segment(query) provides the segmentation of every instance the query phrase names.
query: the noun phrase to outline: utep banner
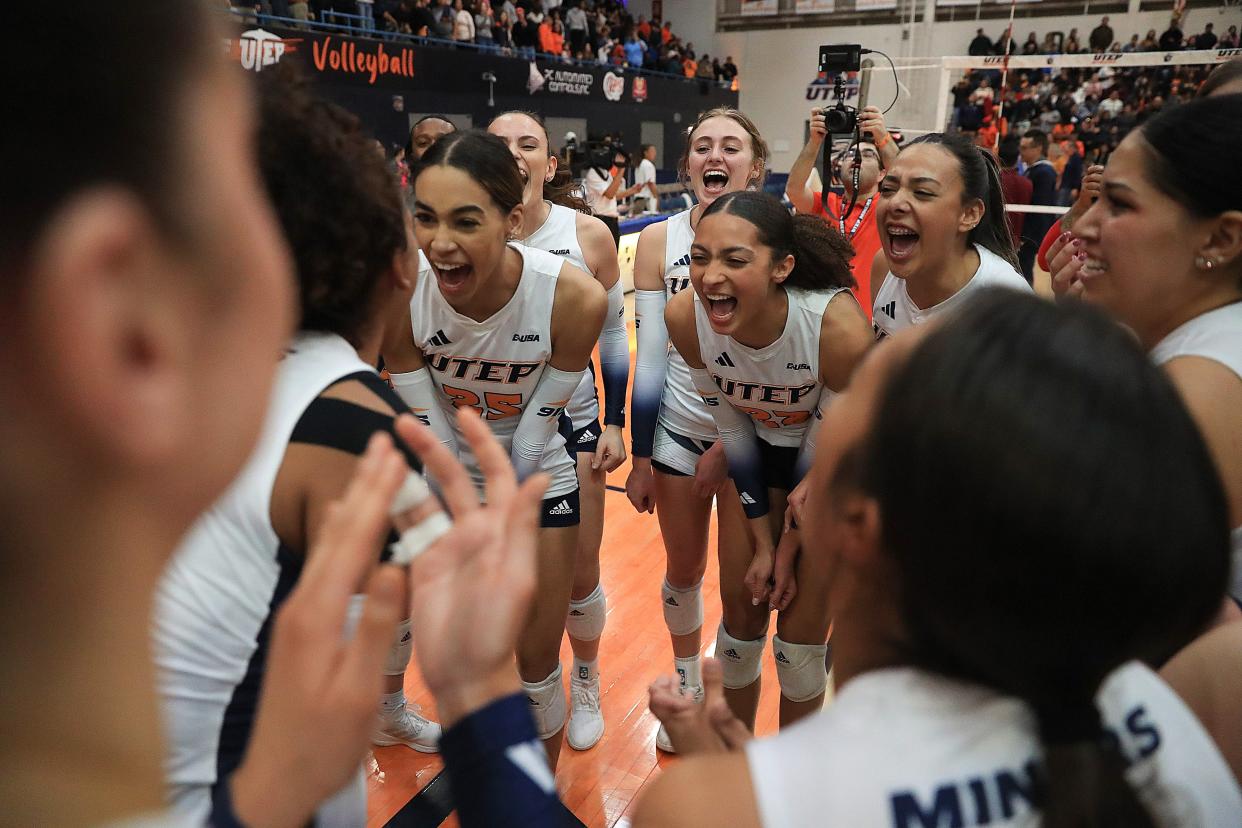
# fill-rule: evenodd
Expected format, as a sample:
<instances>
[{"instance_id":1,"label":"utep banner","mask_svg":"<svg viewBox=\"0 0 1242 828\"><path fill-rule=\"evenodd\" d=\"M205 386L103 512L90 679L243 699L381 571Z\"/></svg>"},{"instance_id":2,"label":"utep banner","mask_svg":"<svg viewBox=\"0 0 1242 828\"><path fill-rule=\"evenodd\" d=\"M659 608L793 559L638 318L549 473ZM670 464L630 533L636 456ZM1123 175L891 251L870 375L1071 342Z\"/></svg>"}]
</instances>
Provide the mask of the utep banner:
<instances>
[{"instance_id":1,"label":"utep banner","mask_svg":"<svg viewBox=\"0 0 1242 828\"><path fill-rule=\"evenodd\" d=\"M1071 54L1044 56L1009 56L1008 63L1009 69L1022 68L1117 66L1151 66L1153 58L1158 52L1132 53ZM1223 63L1242 55L1242 49L1217 49L1168 52L1162 54L1164 64L1173 65ZM1007 62L1003 55L975 57L965 56L943 58L943 66L947 69L960 69L1000 66Z\"/></svg>"},{"instance_id":2,"label":"utep banner","mask_svg":"<svg viewBox=\"0 0 1242 828\"><path fill-rule=\"evenodd\" d=\"M407 81L415 76L415 47L404 44L344 38L324 33L269 31L259 27L242 32L236 40L230 42L232 54L246 70L258 72L277 63L287 54L297 54L302 63L319 74L351 79L374 85L392 80Z\"/></svg>"},{"instance_id":3,"label":"utep banner","mask_svg":"<svg viewBox=\"0 0 1242 828\"><path fill-rule=\"evenodd\" d=\"M435 91L453 94L488 94L488 85L480 77L487 70L496 76L494 93L500 95L524 94L537 98L586 99L609 102L640 101L647 97L647 81L637 85L635 79L612 67L576 65L554 61L528 62L522 59L462 50L428 47L407 42L345 37L320 32L289 30L272 27L247 28L229 43L230 53L246 71L259 72L284 60L297 60L312 77L348 85L407 90L434 87Z\"/></svg>"}]
</instances>

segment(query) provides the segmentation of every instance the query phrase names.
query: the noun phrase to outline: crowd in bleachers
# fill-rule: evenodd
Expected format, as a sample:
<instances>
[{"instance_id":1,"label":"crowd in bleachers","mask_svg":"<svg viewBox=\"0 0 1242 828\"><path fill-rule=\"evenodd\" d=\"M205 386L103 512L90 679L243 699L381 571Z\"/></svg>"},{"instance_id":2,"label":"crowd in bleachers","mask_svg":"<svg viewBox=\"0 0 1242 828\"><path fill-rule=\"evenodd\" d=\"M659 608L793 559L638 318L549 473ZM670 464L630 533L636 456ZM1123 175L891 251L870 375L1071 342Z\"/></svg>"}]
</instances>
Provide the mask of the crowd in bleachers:
<instances>
[{"instance_id":1,"label":"crowd in bleachers","mask_svg":"<svg viewBox=\"0 0 1242 828\"><path fill-rule=\"evenodd\" d=\"M1127 67L1106 65L1074 68L1009 68L1002 87L1002 73L998 70L975 70L965 74L952 89L953 105L951 128L975 136L980 146L994 147L1007 135L1021 136L1033 128L1050 137L1050 161L1061 170L1073 145L1088 164L1104 159L1130 131L1165 109L1191 99L1211 68L1205 65ZM1175 18L1168 30L1157 38L1153 29L1141 42L1135 34L1126 46L1119 46L1106 18L1089 35L1085 49L1079 45L1076 28L1063 37L1061 32L1049 33L1041 41L1031 32L1023 48L1010 44L1011 54L1091 52L1108 40L1108 49L1113 51L1163 49L1228 47L1239 42L1236 25L1218 40L1209 22L1202 33L1186 39ZM981 30L970 46L971 55L1005 53L1005 36L992 44ZM983 52L985 40L989 51Z\"/></svg>"},{"instance_id":2,"label":"crowd in bleachers","mask_svg":"<svg viewBox=\"0 0 1242 828\"><path fill-rule=\"evenodd\" d=\"M1189 49L1237 48L1240 44L1237 25L1230 25L1225 35L1217 36L1212 22L1206 23L1202 32L1188 35L1183 31L1181 21L1177 16L1171 19L1168 29L1158 36L1155 29L1150 29L1142 38L1135 32L1125 43L1117 39L1106 15L1097 26L1090 31L1084 43L1077 28L1071 28L1069 32L1047 32L1041 40L1033 30L1022 44L1012 40L1012 30L1008 29L993 42L980 27L969 45L968 54L974 56L1001 55L1050 55L1112 52L1123 53L1160 51L1164 52Z\"/></svg>"},{"instance_id":3,"label":"crowd in bleachers","mask_svg":"<svg viewBox=\"0 0 1242 828\"><path fill-rule=\"evenodd\" d=\"M439 39L531 58L541 56L670 74L731 84L739 72L730 55L721 59L697 53L692 42L685 42L673 31L671 21L634 16L617 0L411 0L229 0L232 6L285 18L328 22L361 19L375 31Z\"/></svg>"}]
</instances>

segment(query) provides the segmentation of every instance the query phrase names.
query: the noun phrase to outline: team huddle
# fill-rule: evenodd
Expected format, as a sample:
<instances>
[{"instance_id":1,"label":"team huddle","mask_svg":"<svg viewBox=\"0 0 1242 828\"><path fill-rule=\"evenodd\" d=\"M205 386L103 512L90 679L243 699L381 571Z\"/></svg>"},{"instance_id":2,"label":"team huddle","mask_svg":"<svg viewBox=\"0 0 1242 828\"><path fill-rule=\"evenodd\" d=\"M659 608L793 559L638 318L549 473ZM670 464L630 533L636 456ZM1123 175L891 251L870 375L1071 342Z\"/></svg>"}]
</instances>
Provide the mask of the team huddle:
<instances>
[{"instance_id":1,"label":"team huddle","mask_svg":"<svg viewBox=\"0 0 1242 828\"><path fill-rule=\"evenodd\" d=\"M23 549L10 614L23 654L45 648L51 665L14 680L22 719L5 719L15 747L53 752L62 741L34 697L77 685L87 664L103 704L81 728L94 758L66 774L72 794L9 772L5 800L24 824L365 824L364 742L443 753L462 826L559 824L555 767L563 743L585 752L604 737L600 676L619 669L600 648L609 608L600 575L607 474L632 461L624 492L635 510L657 520L666 554L660 601L675 673L651 686L659 750L681 755L641 792L633 825L1235 825L1242 810L1242 749L1236 688L1242 631L1242 208L1237 165L1210 166L1184 147L1194 133L1206 158L1226 158L1242 137L1240 66L1220 67L1198 97L1150 120L1121 143L1096 186L1060 223L1045 252L1058 302L1038 297L1018 269L995 158L962 137L932 132L895 151L877 114L866 115L877 144L837 163L876 166L872 191L796 213L762 189L770 152L754 123L735 108L706 110L686 129L678 170L696 205L642 229L634 256L634 376L615 237L583 203L537 115L508 111L477 132L431 117L415 125L407 193L353 117L278 70L260 76L251 150L247 88L228 72L190 3L152 10L169 39L88 38L79 76L115 63L144 100L197 103L167 131L152 131L147 109L101 98L88 127L116 134L85 160L83 183L45 163L4 191L3 258L16 312L2 334L20 357L5 368L6 547ZM768 637L780 692L778 735L753 739ZM702 635L711 514L716 513L722 623ZM444 727L405 698L406 672L418 666ZM145 19L129 8L82 10L99 32ZM856 235L870 212L879 238L875 252ZM139 689L153 677L163 731ZM94 543L67 579L61 556ZM567 683L559 653L566 634L574 656ZM48 633L64 615L82 637Z\"/></svg>"}]
</instances>

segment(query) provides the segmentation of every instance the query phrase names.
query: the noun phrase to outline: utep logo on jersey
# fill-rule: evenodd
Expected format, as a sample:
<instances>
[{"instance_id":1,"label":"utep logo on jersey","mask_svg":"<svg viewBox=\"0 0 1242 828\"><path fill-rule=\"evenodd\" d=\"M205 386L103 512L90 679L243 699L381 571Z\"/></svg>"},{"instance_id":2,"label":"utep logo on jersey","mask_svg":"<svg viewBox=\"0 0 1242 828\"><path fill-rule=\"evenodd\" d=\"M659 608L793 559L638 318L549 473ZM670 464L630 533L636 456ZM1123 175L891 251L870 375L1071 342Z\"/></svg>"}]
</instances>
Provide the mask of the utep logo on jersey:
<instances>
[{"instance_id":1,"label":"utep logo on jersey","mask_svg":"<svg viewBox=\"0 0 1242 828\"><path fill-rule=\"evenodd\" d=\"M726 396L746 402L794 405L814 391L818 384L814 382L794 386L774 385L746 382L725 378L713 373L712 378L717 386Z\"/></svg>"},{"instance_id":2,"label":"utep logo on jersey","mask_svg":"<svg viewBox=\"0 0 1242 828\"><path fill-rule=\"evenodd\" d=\"M454 379L503 384L517 383L536 372L543 363L540 362L496 361L465 357L457 357L441 354L429 354L426 359L433 370L450 376Z\"/></svg>"}]
</instances>

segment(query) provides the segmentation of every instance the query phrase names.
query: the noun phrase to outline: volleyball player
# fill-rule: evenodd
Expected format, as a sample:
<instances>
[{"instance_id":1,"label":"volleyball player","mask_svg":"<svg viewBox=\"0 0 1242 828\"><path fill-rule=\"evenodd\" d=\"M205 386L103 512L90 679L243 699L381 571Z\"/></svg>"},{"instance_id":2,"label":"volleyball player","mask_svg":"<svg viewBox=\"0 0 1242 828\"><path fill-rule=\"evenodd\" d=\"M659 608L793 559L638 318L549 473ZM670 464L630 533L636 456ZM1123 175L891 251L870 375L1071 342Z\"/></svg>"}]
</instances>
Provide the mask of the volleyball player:
<instances>
[{"instance_id":1,"label":"volleyball player","mask_svg":"<svg viewBox=\"0 0 1242 828\"><path fill-rule=\"evenodd\" d=\"M541 469L551 476L541 515L538 601L517 647L518 670L554 767L567 713L558 650L569 605L578 540L579 498L575 466L557 426L581 377L604 322L608 298L595 280L557 255L511 243L522 225L524 181L503 139L471 131L441 137L426 154L415 178L414 232L430 266L417 274L410 303L398 308L386 335L384 353L393 381L414 410L434 417L452 407L476 409L501 439L522 479ZM482 473L457 433L441 437L456 447L479 483ZM434 388L413 381L412 375L427 364Z\"/></svg>"},{"instance_id":2,"label":"volleyball player","mask_svg":"<svg viewBox=\"0 0 1242 828\"><path fill-rule=\"evenodd\" d=\"M935 133L920 137L902 150L880 184L877 216L882 248L872 262L873 324L879 339L960 305L971 293L994 284L1030 291L1030 287L1017 269L1017 258L1005 220L999 172L994 157L959 135Z\"/></svg>"},{"instance_id":3,"label":"volleyball player","mask_svg":"<svg viewBox=\"0 0 1242 828\"><path fill-rule=\"evenodd\" d=\"M440 137L457 131L456 127L445 115L429 114L420 118L411 128L407 146L407 155L409 166L414 167L419 163L426 152Z\"/></svg>"},{"instance_id":4,"label":"volleyball player","mask_svg":"<svg viewBox=\"0 0 1242 828\"><path fill-rule=\"evenodd\" d=\"M1178 388L1213 452L1230 501L1233 536L1234 573L1230 594L1242 605L1242 396L1242 202L1238 164L1206 163L1206 159L1229 159L1242 135L1242 94L1226 94L1197 99L1160 115L1129 135L1111 156L1105 171L1100 199L1074 224L1076 269L1082 299L1105 307L1133 331ZM1182 138L1187 128L1203 133L1196 153L1186 155Z\"/></svg>"},{"instance_id":5,"label":"volleyball player","mask_svg":"<svg viewBox=\"0 0 1242 828\"><path fill-rule=\"evenodd\" d=\"M720 533L750 539L745 548L722 547L720 574L723 620L715 651L723 666L725 694L738 717L752 730L761 686L761 663L771 609L781 610L772 648L781 690L780 722L783 727L821 708L827 684L826 647L830 617L818 559L800 554L797 528L781 534L786 499L810 464L818 422L834 393L844 389L854 368L873 340L867 320L852 293L851 248L843 236L814 215L792 217L776 198L763 193L743 191L722 195L702 214L691 249L692 290L670 299L665 312L671 341L688 365L697 388L712 413L727 457L732 484L719 497ZM726 558L725 551L744 553Z\"/></svg>"},{"instance_id":6,"label":"volleyball player","mask_svg":"<svg viewBox=\"0 0 1242 828\"><path fill-rule=\"evenodd\" d=\"M407 408L373 370L379 353L386 310L418 265L399 195L384 162L373 151L352 116L276 73L263 76L258 147L263 177L295 259L300 299L299 329L281 362L264 435L239 481L199 524L171 561L159 592L153 626L169 740L168 781L177 809L202 821L209 812L212 786L240 763L252 730L268 654L271 620L297 579L321 527L328 504L342 494L373 432L391 429L392 418ZM435 752L441 729L409 707L402 688L412 643L408 619L398 627L384 672L386 685L372 742L378 745L402 744L422 752ZM360 767L353 785L321 810L318 817L329 825L365 821L365 787ZM314 177L303 174L308 163L318 171Z\"/></svg>"},{"instance_id":7,"label":"volleyball player","mask_svg":"<svg viewBox=\"0 0 1242 828\"><path fill-rule=\"evenodd\" d=\"M5 821L15 825L184 825L165 810L162 739L149 627L155 586L174 546L237 474L259 435L279 354L293 328L290 257L254 169L252 104L240 69L227 66L215 18L196 2L152 5L72 3L66 27L33 6L9 9L6 20L24 34L0 55L0 72L10 78L52 51L64 50L55 73L15 90L0 142L5 160L0 189L1 399L0 540L7 583L0 637L6 670L0 789ZM406 462L371 454L338 509L330 510L301 578L274 622L265 686L253 737L243 762L222 787L227 810L213 824L306 824L318 802L356 774L371 731L384 661L401 608L404 579L389 567L376 574L376 543ZM340 637L351 592L367 593L366 606L350 641ZM70 166L62 162L85 142L92 149Z\"/></svg>"},{"instance_id":8,"label":"volleyball player","mask_svg":"<svg viewBox=\"0 0 1242 828\"><path fill-rule=\"evenodd\" d=\"M594 372L588 369L565 410L573 427L567 446L575 456L580 493L581 515L573 586L566 628L575 657L571 677L571 713L566 735L569 745L576 750L590 749L602 738L604 723L600 707L598 653L607 613L606 597L598 574L603 527L606 474L624 463L626 455L622 433L629 368L629 351L616 246L608 227L587 212L585 202L569 193L574 184L567 171L558 170L557 157L551 153L546 130L536 116L519 111L500 115L488 126L488 132L506 141L525 183L522 224L515 236L526 245L558 255L598 280L608 295L608 309L599 344L605 399L604 424L601 428Z\"/></svg>"},{"instance_id":9,"label":"volleyball player","mask_svg":"<svg viewBox=\"0 0 1242 828\"><path fill-rule=\"evenodd\" d=\"M689 286L690 249L698 221L708 206L723 194L758 185L763 180L769 149L751 120L735 109L718 108L704 112L689 129L679 167L680 176L697 198L696 206L641 230L635 256L635 307L638 350L635 369L633 400L632 469L626 484L627 496L638 511L656 512L666 553L666 574L661 596L665 621L671 635L675 670L689 695L701 692L700 657L703 614L701 587L706 565L707 539L713 498L726 482L726 468L722 446L716 445L716 427L709 410L694 388L689 370L676 348L671 348L663 318L666 301ZM738 545L720 556L733 560L746 554L747 538L718 534L719 546ZM661 749L672 750L662 729L656 741Z\"/></svg>"}]
</instances>

